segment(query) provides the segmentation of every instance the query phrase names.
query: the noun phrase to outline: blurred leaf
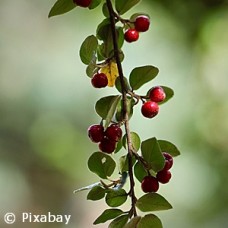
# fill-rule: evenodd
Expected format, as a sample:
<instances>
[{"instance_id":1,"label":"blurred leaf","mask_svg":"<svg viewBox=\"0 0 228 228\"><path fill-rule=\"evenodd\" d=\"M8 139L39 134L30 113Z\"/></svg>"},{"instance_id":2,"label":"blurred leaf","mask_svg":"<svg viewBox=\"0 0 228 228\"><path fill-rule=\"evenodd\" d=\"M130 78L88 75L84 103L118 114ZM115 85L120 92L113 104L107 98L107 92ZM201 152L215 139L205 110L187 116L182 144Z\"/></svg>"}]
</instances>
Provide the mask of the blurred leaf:
<instances>
[{"instance_id":1,"label":"blurred leaf","mask_svg":"<svg viewBox=\"0 0 228 228\"><path fill-rule=\"evenodd\" d=\"M122 140L119 140L118 142L115 150L114 153L118 153L122 148L123 144L122 146Z\"/></svg>"},{"instance_id":2,"label":"blurred leaf","mask_svg":"<svg viewBox=\"0 0 228 228\"><path fill-rule=\"evenodd\" d=\"M133 90L136 90L140 88L141 86L150 81L156 77L159 71L158 68L157 68L153 66L144 66L140 67L134 68L130 74L130 79L129 77L130 84Z\"/></svg>"},{"instance_id":3,"label":"blurred leaf","mask_svg":"<svg viewBox=\"0 0 228 228\"><path fill-rule=\"evenodd\" d=\"M53 6L50 11L48 16L49 18L53 16L60 15L66 13L70 11L76 7L76 3L75 5L72 0L58 0Z\"/></svg>"},{"instance_id":4,"label":"blurred leaf","mask_svg":"<svg viewBox=\"0 0 228 228\"><path fill-rule=\"evenodd\" d=\"M157 193L148 193L139 198L136 203L136 207L143 212L154 211L167 210L172 208L171 204L162 196Z\"/></svg>"},{"instance_id":5,"label":"blurred leaf","mask_svg":"<svg viewBox=\"0 0 228 228\"><path fill-rule=\"evenodd\" d=\"M122 215L120 216L115 219L109 224L108 228L123 228L124 226L127 222L129 217L127 216L129 215Z\"/></svg>"},{"instance_id":6,"label":"blurred leaf","mask_svg":"<svg viewBox=\"0 0 228 228\"><path fill-rule=\"evenodd\" d=\"M122 210L118 209L106 209L94 222L93 224L95 225L97 224L104 223L109 220L113 219L120 215L124 213Z\"/></svg>"},{"instance_id":7,"label":"blurred leaf","mask_svg":"<svg viewBox=\"0 0 228 228\"><path fill-rule=\"evenodd\" d=\"M146 162L148 162L151 166L152 169L157 172L158 171L160 171L164 166L165 160L162 154L162 152L158 142L156 138L154 137L149 139L148 139L144 141L141 143L141 147L142 155Z\"/></svg>"},{"instance_id":8,"label":"blurred leaf","mask_svg":"<svg viewBox=\"0 0 228 228\"><path fill-rule=\"evenodd\" d=\"M119 73L118 71L117 64L115 62L111 61L109 63L100 69L100 72L106 74L106 75L108 79L108 85L109 87L113 87L115 84L116 78L119 77Z\"/></svg>"},{"instance_id":9,"label":"blurred leaf","mask_svg":"<svg viewBox=\"0 0 228 228\"><path fill-rule=\"evenodd\" d=\"M99 200L103 198L104 198L106 191L106 189L105 189L100 186L95 186L97 187L92 188L88 194L87 196L87 200L92 200L94 201Z\"/></svg>"},{"instance_id":10,"label":"blurred leaf","mask_svg":"<svg viewBox=\"0 0 228 228\"><path fill-rule=\"evenodd\" d=\"M163 89L166 95L166 97L164 101L160 102L159 101L159 105L160 105L167 102L169 100L174 96L174 91L170 88L165 86L161 86Z\"/></svg>"},{"instance_id":11,"label":"blurred leaf","mask_svg":"<svg viewBox=\"0 0 228 228\"><path fill-rule=\"evenodd\" d=\"M123 155L125 156L121 156L119 160L119 167L120 173L127 172L129 171L128 156L129 155ZM134 157L132 157L132 164L134 165L136 161L136 158Z\"/></svg>"},{"instance_id":12,"label":"blurred leaf","mask_svg":"<svg viewBox=\"0 0 228 228\"><path fill-rule=\"evenodd\" d=\"M180 155L180 151L178 149L174 144L168 141L164 140L158 140L158 142L162 152L166 152L173 156L174 157Z\"/></svg>"},{"instance_id":13,"label":"blurred leaf","mask_svg":"<svg viewBox=\"0 0 228 228\"><path fill-rule=\"evenodd\" d=\"M134 6L140 2L140 0L116 0L115 3L115 7L117 11L120 15L125 13L129 10Z\"/></svg>"},{"instance_id":14,"label":"blurred leaf","mask_svg":"<svg viewBox=\"0 0 228 228\"><path fill-rule=\"evenodd\" d=\"M104 3L102 9L103 15L108 18L109 16L109 11L107 5L107 3Z\"/></svg>"},{"instance_id":15,"label":"blurred leaf","mask_svg":"<svg viewBox=\"0 0 228 228\"><path fill-rule=\"evenodd\" d=\"M83 42L80 49L80 57L82 62L87 65L90 64L91 60L92 60L94 55L96 52L98 44L97 38L93 35L89 36L83 41Z\"/></svg>"},{"instance_id":16,"label":"blurred leaf","mask_svg":"<svg viewBox=\"0 0 228 228\"><path fill-rule=\"evenodd\" d=\"M123 227L126 228L138 228L137 224L138 224L141 218L140 216L137 216L133 218L128 222L130 223L128 223ZM147 228L145 227L149 228L149 226L145 226L144 228Z\"/></svg>"},{"instance_id":17,"label":"blurred leaf","mask_svg":"<svg viewBox=\"0 0 228 228\"><path fill-rule=\"evenodd\" d=\"M109 190L107 194L105 199L108 206L113 207L117 207L123 204L127 199L127 194L125 190L123 189L119 189L121 190Z\"/></svg>"},{"instance_id":18,"label":"blurred leaf","mask_svg":"<svg viewBox=\"0 0 228 228\"><path fill-rule=\"evenodd\" d=\"M122 93L121 85L120 78L119 76L116 80L115 85L117 90L121 93ZM130 86L126 77L124 77L124 81L125 91L130 90Z\"/></svg>"},{"instance_id":19,"label":"blurred leaf","mask_svg":"<svg viewBox=\"0 0 228 228\"><path fill-rule=\"evenodd\" d=\"M86 72L87 76L91 78L98 70L99 68L97 66L96 61L97 59L95 55L94 55L91 61L88 66L87 65Z\"/></svg>"},{"instance_id":20,"label":"blurred leaf","mask_svg":"<svg viewBox=\"0 0 228 228\"><path fill-rule=\"evenodd\" d=\"M140 183L141 183L144 177L148 175L147 172L143 166L141 162L138 161L135 165L134 168L134 172L135 176L138 180Z\"/></svg>"},{"instance_id":21,"label":"blurred leaf","mask_svg":"<svg viewBox=\"0 0 228 228\"><path fill-rule=\"evenodd\" d=\"M102 0L92 0L91 4L89 5L89 9L93 9L99 6Z\"/></svg>"},{"instance_id":22,"label":"blurred leaf","mask_svg":"<svg viewBox=\"0 0 228 228\"><path fill-rule=\"evenodd\" d=\"M124 119L123 114L123 110L122 112L123 107L123 103L122 100L119 100L115 117L118 122L123 120ZM127 106L128 118L130 119L132 117L133 113L133 107L135 103L134 99L131 97L127 97Z\"/></svg>"},{"instance_id":23,"label":"blurred leaf","mask_svg":"<svg viewBox=\"0 0 228 228\"><path fill-rule=\"evenodd\" d=\"M121 97L122 96L107 96L109 97L104 97L97 101L95 107L95 109L98 115L105 120L106 120L105 127L107 127L111 121L114 114L116 110L117 105Z\"/></svg>"},{"instance_id":24,"label":"blurred leaf","mask_svg":"<svg viewBox=\"0 0 228 228\"><path fill-rule=\"evenodd\" d=\"M94 152L90 157L88 161L88 166L90 170L90 171L95 173L100 177L104 179L107 179L107 177L111 176L114 171L116 164L114 160L108 155L101 152Z\"/></svg>"},{"instance_id":25,"label":"blurred leaf","mask_svg":"<svg viewBox=\"0 0 228 228\"><path fill-rule=\"evenodd\" d=\"M141 141L139 135L135 132L130 132L130 134L132 145L136 153L140 148ZM127 144L126 133L123 137L122 141L123 143L123 147L124 145L125 149L127 148Z\"/></svg>"},{"instance_id":26,"label":"blurred leaf","mask_svg":"<svg viewBox=\"0 0 228 228\"><path fill-rule=\"evenodd\" d=\"M145 215L139 222L137 226L137 228L161 228L163 227L162 224L161 220L155 215L153 214L147 214L149 215Z\"/></svg>"}]
</instances>

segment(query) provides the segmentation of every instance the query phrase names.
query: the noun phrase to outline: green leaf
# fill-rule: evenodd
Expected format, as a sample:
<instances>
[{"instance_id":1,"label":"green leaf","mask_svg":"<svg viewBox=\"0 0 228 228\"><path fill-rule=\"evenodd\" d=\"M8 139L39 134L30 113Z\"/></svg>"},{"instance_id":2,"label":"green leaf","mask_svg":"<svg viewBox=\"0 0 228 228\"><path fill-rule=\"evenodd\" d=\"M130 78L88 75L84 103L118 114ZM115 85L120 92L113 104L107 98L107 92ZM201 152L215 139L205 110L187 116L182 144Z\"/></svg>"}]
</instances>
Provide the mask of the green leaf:
<instances>
[{"instance_id":1,"label":"green leaf","mask_svg":"<svg viewBox=\"0 0 228 228\"><path fill-rule=\"evenodd\" d=\"M122 210L118 209L106 209L94 222L93 224L95 225L97 224L104 223L109 220L116 218L118 216L119 216L124 213Z\"/></svg>"},{"instance_id":2,"label":"green leaf","mask_svg":"<svg viewBox=\"0 0 228 228\"><path fill-rule=\"evenodd\" d=\"M107 3L104 3L102 7L102 11L104 16L108 18L109 16L109 11L107 5Z\"/></svg>"},{"instance_id":3,"label":"green leaf","mask_svg":"<svg viewBox=\"0 0 228 228\"><path fill-rule=\"evenodd\" d=\"M137 216L133 218L128 222L130 223L128 223L123 227L126 228L138 228L137 224L138 224L141 218L140 216ZM147 228L147 226L143 227L146 228Z\"/></svg>"},{"instance_id":4,"label":"green leaf","mask_svg":"<svg viewBox=\"0 0 228 228\"><path fill-rule=\"evenodd\" d=\"M122 100L119 100L115 117L118 122L122 121L124 119L122 111L123 107L123 103ZM127 97L127 109L129 120L132 117L133 113L133 107L135 103L134 99L131 97ZM118 76L117 80L119 78Z\"/></svg>"},{"instance_id":5,"label":"green leaf","mask_svg":"<svg viewBox=\"0 0 228 228\"><path fill-rule=\"evenodd\" d=\"M108 192L105 199L108 206L113 207L117 207L123 204L127 199L127 194L125 190L124 189L120 189L118 190L112 190L108 191Z\"/></svg>"},{"instance_id":6,"label":"green leaf","mask_svg":"<svg viewBox=\"0 0 228 228\"><path fill-rule=\"evenodd\" d=\"M135 151L136 152L140 149L141 141L139 135L135 132L130 132L130 135L133 148ZM126 134L125 134L122 140L123 141L123 145L125 148L126 150L127 146L127 143Z\"/></svg>"},{"instance_id":7,"label":"green leaf","mask_svg":"<svg viewBox=\"0 0 228 228\"><path fill-rule=\"evenodd\" d=\"M123 155L125 156L121 156L119 160L119 167L120 173L127 172L129 171L128 156L129 155ZM132 164L134 165L136 161L136 159L133 155L132 160Z\"/></svg>"},{"instance_id":8,"label":"green leaf","mask_svg":"<svg viewBox=\"0 0 228 228\"><path fill-rule=\"evenodd\" d=\"M91 61L96 52L98 44L97 38L93 35L89 36L84 40L84 41L81 46L80 51L80 57L82 62L87 65L90 64Z\"/></svg>"},{"instance_id":9,"label":"green leaf","mask_svg":"<svg viewBox=\"0 0 228 228\"><path fill-rule=\"evenodd\" d=\"M138 161L135 165L134 168L134 172L135 176L138 180L140 183L141 183L144 177L148 175L147 172L143 166L141 162Z\"/></svg>"},{"instance_id":10,"label":"green leaf","mask_svg":"<svg viewBox=\"0 0 228 228\"><path fill-rule=\"evenodd\" d=\"M141 147L142 155L146 162L148 162L151 166L152 170L153 170L156 172L160 171L164 166L165 162L165 160L162 154L162 152L158 142L156 138L154 137L149 139L148 139L142 142Z\"/></svg>"},{"instance_id":11,"label":"green leaf","mask_svg":"<svg viewBox=\"0 0 228 228\"><path fill-rule=\"evenodd\" d=\"M180 155L180 151L178 149L174 144L168 141L164 140L158 140L158 142L162 152L166 152L173 156L174 157Z\"/></svg>"},{"instance_id":12,"label":"green leaf","mask_svg":"<svg viewBox=\"0 0 228 228\"><path fill-rule=\"evenodd\" d=\"M88 161L88 166L90 170L90 171L95 173L100 177L104 179L107 179L107 177L111 176L114 171L116 164L114 160L108 155L104 153L100 152L94 152L90 157Z\"/></svg>"},{"instance_id":13,"label":"green leaf","mask_svg":"<svg viewBox=\"0 0 228 228\"><path fill-rule=\"evenodd\" d=\"M107 96L109 97L104 97L97 101L95 107L95 109L98 115L105 120L106 120L105 127L107 127L111 121L116 110L117 106L118 103L121 97L122 96Z\"/></svg>"},{"instance_id":14,"label":"green leaf","mask_svg":"<svg viewBox=\"0 0 228 228\"><path fill-rule=\"evenodd\" d=\"M120 78L119 76L116 80L115 85L117 90L121 93L122 93L121 85ZM130 90L130 87L128 81L126 77L124 77L124 84L126 92L128 90Z\"/></svg>"},{"instance_id":15,"label":"green leaf","mask_svg":"<svg viewBox=\"0 0 228 228\"><path fill-rule=\"evenodd\" d=\"M136 207L143 212L155 211L166 210L171 209L172 207L170 203L162 196L157 193L148 193L139 198L136 203Z\"/></svg>"},{"instance_id":16,"label":"green leaf","mask_svg":"<svg viewBox=\"0 0 228 228\"><path fill-rule=\"evenodd\" d=\"M123 144L122 146L122 140L119 140L118 142L115 150L114 153L118 153L122 148Z\"/></svg>"},{"instance_id":17,"label":"green leaf","mask_svg":"<svg viewBox=\"0 0 228 228\"><path fill-rule=\"evenodd\" d=\"M159 101L159 105L163 104L170 100L174 95L174 91L170 88L165 86L161 86L163 89L166 95L166 97L164 101L160 102Z\"/></svg>"},{"instance_id":18,"label":"green leaf","mask_svg":"<svg viewBox=\"0 0 228 228\"><path fill-rule=\"evenodd\" d=\"M89 9L93 9L99 6L102 0L92 0L91 4L89 5Z\"/></svg>"},{"instance_id":19,"label":"green leaf","mask_svg":"<svg viewBox=\"0 0 228 228\"><path fill-rule=\"evenodd\" d=\"M153 214L147 214L149 215L145 215L139 222L137 226L137 228L161 228L163 227L162 224L161 220L155 215Z\"/></svg>"},{"instance_id":20,"label":"green leaf","mask_svg":"<svg viewBox=\"0 0 228 228\"><path fill-rule=\"evenodd\" d=\"M66 13L70 11L76 7L76 3L75 5L72 0L58 0L53 6L50 11L48 16L49 18L53 16L60 15Z\"/></svg>"},{"instance_id":21,"label":"green leaf","mask_svg":"<svg viewBox=\"0 0 228 228\"><path fill-rule=\"evenodd\" d=\"M130 79L129 77L130 84L133 90L136 90L140 88L141 86L150 81L156 77L159 71L158 68L157 68L153 66L144 66L140 67L134 68L130 74Z\"/></svg>"},{"instance_id":22,"label":"green leaf","mask_svg":"<svg viewBox=\"0 0 228 228\"><path fill-rule=\"evenodd\" d=\"M129 215L122 215L120 216L115 219L109 224L108 228L123 228L124 226L127 222L129 217L127 216Z\"/></svg>"},{"instance_id":23,"label":"green leaf","mask_svg":"<svg viewBox=\"0 0 228 228\"><path fill-rule=\"evenodd\" d=\"M98 70L99 69L96 64L97 57L96 59L95 55L89 64L86 69L86 73L88 77L92 78L94 74L95 74Z\"/></svg>"},{"instance_id":24,"label":"green leaf","mask_svg":"<svg viewBox=\"0 0 228 228\"><path fill-rule=\"evenodd\" d=\"M140 0L116 0L115 3L115 7L117 11L120 15L125 13L129 10L134 6L140 2Z\"/></svg>"},{"instance_id":25,"label":"green leaf","mask_svg":"<svg viewBox=\"0 0 228 228\"><path fill-rule=\"evenodd\" d=\"M87 196L87 200L92 200L94 201L99 200L103 198L104 198L106 191L106 189L105 189L100 186L95 186L97 187L92 188L88 194Z\"/></svg>"}]
</instances>

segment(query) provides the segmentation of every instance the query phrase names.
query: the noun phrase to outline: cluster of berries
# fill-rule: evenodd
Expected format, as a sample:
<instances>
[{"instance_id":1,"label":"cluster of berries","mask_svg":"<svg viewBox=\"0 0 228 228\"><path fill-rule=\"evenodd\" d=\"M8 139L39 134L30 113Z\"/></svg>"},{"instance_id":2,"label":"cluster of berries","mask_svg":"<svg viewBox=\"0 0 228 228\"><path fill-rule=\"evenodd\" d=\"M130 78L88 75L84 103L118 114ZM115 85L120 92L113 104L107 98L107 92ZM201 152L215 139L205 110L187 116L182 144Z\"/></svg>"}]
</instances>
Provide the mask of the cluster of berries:
<instances>
[{"instance_id":1,"label":"cluster of berries","mask_svg":"<svg viewBox=\"0 0 228 228\"><path fill-rule=\"evenodd\" d=\"M99 143L99 149L103 152L110 154L115 151L117 143L122 137L122 131L118 124L111 124L105 131L104 128L102 125L93 125L88 128L88 135L92 142L97 143Z\"/></svg>"},{"instance_id":2,"label":"cluster of berries","mask_svg":"<svg viewBox=\"0 0 228 228\"><path fill-rule=\"evenodd\" d=\"M165 165L163 169L157 173L156 177L149 175L150 176L145 176L143 180L142 181L141 186L142 190L146 193L151 192L157 192L159 188L159 182L163 184L164 184L168 183L172 176L170 171L169 171L173 165L173 159L171 155L169 153L163 152L163 155L165 159Z\"/></svg>"},{"instance_id":3,"label":"cluster of berries","mask_svg":"<svg viewBox=\"0 0 228 228\"><path fill-rule=\"evenodd\" d=\"M148 30L150 25L150 20L148 16L142 15L140 15L136 17L133 23L134 27L135 28L130 28L125 31L124 37L127 42L133 42L138 40L139 36L139 32L144 32Z\"/></svg>"},{"instance_id":4,"label":"cluster of berries","mask_svg":"<svg viewBox=\"0 0 228 228\"><path fill-rule=\"evenodd\" d=\"M159 107L158 103L164 101L166 97L166 95L162 87L158 86L154 87L149 91L149 99L151 100L144 102L141 108L141 112L143 116L147 118L151 118L155 117L158 113L159 111Z\"/></svg>"}]
</instances>

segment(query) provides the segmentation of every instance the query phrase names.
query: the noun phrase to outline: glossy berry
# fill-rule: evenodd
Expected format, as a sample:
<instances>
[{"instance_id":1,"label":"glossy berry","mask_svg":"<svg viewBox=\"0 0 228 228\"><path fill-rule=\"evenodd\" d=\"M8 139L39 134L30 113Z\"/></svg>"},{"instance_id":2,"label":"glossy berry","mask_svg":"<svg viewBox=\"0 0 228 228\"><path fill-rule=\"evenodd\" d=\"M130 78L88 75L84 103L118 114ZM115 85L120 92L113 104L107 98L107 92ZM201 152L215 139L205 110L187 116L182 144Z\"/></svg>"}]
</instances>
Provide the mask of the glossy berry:
<instances>
[{"instance_id":1,"label":"glossy berry","mask_svg":"<svg viewBox=\"0 0 228 228\"><path fill-rule=\"evenodd\" d=\"M106 130L105 133L106 137L113 141L117 141L116 142L120 140L122 136L122 132L121 128L117 125L115 124L110 125Z\"/></svg>"},{"instance_id":2,"label":"glossy berry","mask_svg":"<svg viewBox=\"0 0 228 228\"><path fill-rule=\"evenodd\" d=\"M152 101L149 101L145 102L142 106L141 111L143 115L144 116L148 118L152 118L156 116L157 115L159 111L159 107L157 103Z\"/></svg>"},{"instance_id":3,"label":"glossy berry","mask_svg":"<svg viewBox=\"0 0 228 228\"><path fill-rule=\"evenodd\" d=\"M92 142L98 143L99 142L103 139L104 135L104 130L103 126L99 125L93 125L89 127L88 130L88 135Z\"/></svg>"},{"instance_id":4,"label":"glossy berry","mask_svg":"<svg viewBox=\"0 0 228 228\"><path fill-rule=\"evenodd\" d=\"M139 32L144 32L148 30L150 25L150 21L149 17L145 16L146 15L142 15L137 17L136 18L134 24L135 25L135 29Z\"/></svg>"},{"instance_id":5,"label":"glossy berry","mask_svg":"<svg viewBox=\"0 0 228 228\"><path fill-rule=\"evenodd\" d=\"M107 76L103 73L98 73L96 74L95 74L91 80L92 85L96 88L102 88L107 86L108 84L108 80Z\"/></svg>"},{"instance_id":6,"label":"glossy berry","mask_svg":"<svg viewBox=\"0 0 228 228\"><path fill-rule=\"evenodd\" d=\"M164 170L163 168L163 170L157 173L156 177L159 182L164 184L168 183L171 178L172 175L170 171L168 170Z\"/></svg>"},{"instance_id":7,"label":"glossy berry","mask_svg":"<svg viewBox=\"0 0 228 228\"><path fill-rule=\"evenodd\" d=\"M164 170L169 170L173 165L173 159L171 155L168 153L164 152L162 153L165 159L165 165L163 169Z\"/></svg>"},{"instance_id":8,"label":"glossy berry","mask_svg":"<svg viewBox=\"0 0 228 228\"><path fill-rule=\"evenodd\" d=\"M127 42L133 42L138 40L139 36L139 34L137 30L133 29L129 29L125 32L124 37Z\"/></svg>"},{"instance_id":9,"label":"glossy berry","mask_svg":"<svg viewBox=\"0 0 228 228\"><path fill-rule=\"evenodd\" d=\"M142 190L146 193L151 192L157 192L159 188L159 185L158 181L155 177L151 176L146 176L142 181L141 186Z\"/></svg>"},{"instance_id":10,"label":"glossy berry","mask_svg":"<svg viewBox=\"0 0 228 228\"><path fill-rule=\"evenodd\" d=\"M166 97L166 95L162 87L158 86L155 86L157 87L153 87L150 91L149 94L150 100L156 102L160 102L164 101L164 100Z\"/></svg>"},{"instance_id":11,"label":"glossy berry","mask_svg":"<svg viewBox=\"0 0 228 228\"><path fill-rule=\"evenodd\" d=\"M74 3L79 6L84 7L89 7L90 3L91 5L92 0L73 0Z\"/></svg>"},{"instance_id":12,"label":"glossy berry","mask_svg":"<svg viewBox=\"0 0 228 228\"><path fill-rule=\"evenodd\" d=\"M109 153L109 154L113 152L114 152L114 151L116 147L116 142L111 140L106 137L104 137L99 144L99 148L102 152Z\"/></svg>"}]
</instances>

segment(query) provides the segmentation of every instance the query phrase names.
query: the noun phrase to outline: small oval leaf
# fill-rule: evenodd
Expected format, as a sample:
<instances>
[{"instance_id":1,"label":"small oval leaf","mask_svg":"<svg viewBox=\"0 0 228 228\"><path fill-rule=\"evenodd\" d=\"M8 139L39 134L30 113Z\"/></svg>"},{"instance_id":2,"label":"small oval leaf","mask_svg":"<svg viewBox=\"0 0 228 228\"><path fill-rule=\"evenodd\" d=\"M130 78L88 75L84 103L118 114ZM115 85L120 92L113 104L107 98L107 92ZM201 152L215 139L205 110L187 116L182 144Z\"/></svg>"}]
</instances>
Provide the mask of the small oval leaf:
<instances>
[{"instance_id":1,"label":"small oval leaf","mask_svg":"<svg viewBox=\"0 0 228 228\"><path fill-rule=\"evenodd\" d=\"M109 224L108 228L123 228L124 226L127 222L129 217L127 216L129 215L122 215L120 216L115 219Z\"/></svg>"},{"instance_id":2,"label":"small oval leaf","mask_svg":"<svg viewBox=\"0 0 228 228\"><path fill-rule=\"evenodd\" d=\"M137 226L137 228L163 228L161 220L155 215L153 214L147 214L149 215L145 215L139 222Z\"/></svg>"},{"instance_id":3,"label":"small oval leaf","mask_svg":"<svg viewBox=\"0 0 228 228\"><path fill-rule=\"evenodd\" d=\"M166 152L173 156L174 157L180 155L180 152L178 148L172 143L168 141L164 140L158 140L158 142L162 152Z\"/></svg>"},{"instance_id":4,"label":"small oval leaf","mask_svg":"<svg viewBox=\"0 0 228 228\"><path fill-rule=\"evenodd\" d=\"M127 12L129 10L134 6L140 2L140 0L116 0L115 2L115 6L117 11L119 14L123 14Z\"/></svg>"},{"instance_id":5,"label":"small oval leaf","mask_svg":"<svg viewBox=\"0 0 228 228\"><path fill-rule=\"evenodd\" d=\"M136 152L140 149L141 141L139 135L135 132L130 132L131 141L133 148L135 151ZM123 141L123 145L125 148L126 150L127 146L126 134L125 134L122 140Z\"/></svg>"},{"instance_id":6,"label":"small oval leaf","mask_svg":"<svg viewBox=\"0 0 228 228\"><path fill-rule=\"evenodd\" d=\"M108 192L105 199L108 206L113 207L117 207L123 204L127 199L127 194L125 190L123 189L119 189L121 190L112 190L108 191Z\"/></svg>"},{"instance_id":7,"label":"small oval leaf","mask_svg":"<svg viewBox=\"0 0 228 228\"><path fill-rule=\"evenodd\" d=\"M92 188L90 191L87 196L87 200L92 200L94 201L102 199L105 195L106 191L106 189L105 189L100 186L95 186L97 187Z\"/></svg>"},{"instance_id":8,"label":"small oval leaf","mask_svg":"<svg viewBox=\"0 0 228 228\"><path fill-rule=\"evenodd\" d=\"M141 183L144 177L148 175L147 171L146 171L141 162L138 161L135 165L134 168L134 172L135 176L140 183Z\"/></svg>"},{"instance_id":9,"label":"small oval leaf","mask_svg":"<svg viewBox=\"0 0 228 228\"><path fill-rule=\"evenodd\" d=\"M156 211L172 209L172 207L170 203L162 196L157 193L149 193L142 196L142 197L138 199L136 203L136 207L143 212Z\"/></svg>"},{"instance_id":10,"label":"small oval leaf","mask_svg":"<svg viewBox=\"0 0 228 228\"><path fill-rule=\"evenodd\" d=\"M123 227L126 228L138 228L137 224L138 224L141 218L140 216L137 216L133 218L128 222L130 223L128 223Z\"/></svg>"}]
</instances>

